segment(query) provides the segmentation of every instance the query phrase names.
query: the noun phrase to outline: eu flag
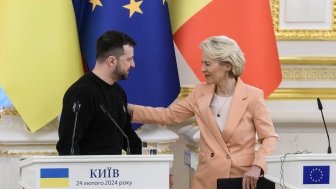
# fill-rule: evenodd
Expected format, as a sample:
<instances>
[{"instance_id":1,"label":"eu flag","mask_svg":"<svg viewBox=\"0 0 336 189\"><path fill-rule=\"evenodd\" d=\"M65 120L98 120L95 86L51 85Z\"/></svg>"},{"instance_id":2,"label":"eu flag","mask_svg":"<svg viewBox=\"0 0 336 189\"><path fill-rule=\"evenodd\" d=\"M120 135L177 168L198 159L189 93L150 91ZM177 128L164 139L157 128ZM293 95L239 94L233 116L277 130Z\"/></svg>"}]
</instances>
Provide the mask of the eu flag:
<instances>
[{"instance_id":1,"label":"eu flag","mask_svg":"<svg viewBox=\"0 0 336 189\"><path fill-rule=\"evenodd\" d=\"M328 166L303 166L303 184L329 184L330 167Z\"/></svg>"},{"instance_id":2,"label":"eu flag","mask_svg":"<svg viewBox=\"0 0 336 189\"><path fill-rule=\"evenodd\" d=\"M130 35L137 43L135 50L135 69L131 71L127 80L120 82L127 94L129 103L153 106L167 106L176 98L180 91L179 81L175 56L167 2L160 0L144 0L140 1L130 0L119 0L115 1L109 0L73 0L76 16L81 49L84 60L91 71L95 63L95 51L96 41L100 35L109 30L116 30Z\"/></svg>"}]
</instances>

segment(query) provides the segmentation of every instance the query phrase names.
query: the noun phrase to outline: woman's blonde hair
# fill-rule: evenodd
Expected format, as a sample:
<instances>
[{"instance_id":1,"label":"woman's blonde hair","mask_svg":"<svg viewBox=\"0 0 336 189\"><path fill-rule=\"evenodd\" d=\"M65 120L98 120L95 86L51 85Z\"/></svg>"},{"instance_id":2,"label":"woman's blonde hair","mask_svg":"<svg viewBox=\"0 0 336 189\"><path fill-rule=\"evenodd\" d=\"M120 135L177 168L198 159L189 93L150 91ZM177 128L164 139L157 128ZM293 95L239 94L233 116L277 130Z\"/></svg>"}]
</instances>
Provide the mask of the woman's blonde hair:
<instances>
[{"instance_id":1,"label":"woman's blonde hair","mask_svg":"<svg viewBox=\"0 0 336 189\"><path fill-rule=\"evenodd\" d=\"M203 51L203 52L211 58L218 61L222 64L226 63L230 63L232 66L232 73L231 73L235 78L239 77L242 73L244 68L245 62L245 58L242 51L241 50L237 43L232 39L226 36L212 36L201 42L200 47Z\"/></svg>"}]
</instances>

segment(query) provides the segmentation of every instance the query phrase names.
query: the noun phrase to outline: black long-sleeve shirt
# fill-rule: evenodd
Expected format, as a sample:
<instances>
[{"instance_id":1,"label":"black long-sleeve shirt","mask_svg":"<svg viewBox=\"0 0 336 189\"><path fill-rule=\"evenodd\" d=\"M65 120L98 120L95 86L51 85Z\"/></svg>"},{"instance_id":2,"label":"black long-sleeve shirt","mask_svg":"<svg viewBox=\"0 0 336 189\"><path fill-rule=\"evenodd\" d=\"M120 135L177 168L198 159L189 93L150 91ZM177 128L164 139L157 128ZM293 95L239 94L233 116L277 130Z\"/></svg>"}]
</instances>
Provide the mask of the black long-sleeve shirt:
<instances>
[{"instance_id":1,"label":"black long-sleeve shirt","mask_svg":"<svg viewBox=\"0 0 336 189\"><path fill-rule=\"evenodd\" d=\"M116 126L103 111L100 106L101 104L108 109L109 113L129 138L131 153L134 154L141 154L141 141L137 134L132 130L130 122L130 116L127 111L127 98L125 92L118 83L111 85L105 82L95 75L94 73L90 72L83 76L70 87L65 94L63 100L63 105L59 128L59 140L56 147L60 155L70 155L71 147L73 144L75 154L80 155L121 155L122 149L126 149L128 143ZM76 116L73 107L75 102L79 102L80 106L78 111L75 132L74 129Z\"/></svg>"}]
</instances>

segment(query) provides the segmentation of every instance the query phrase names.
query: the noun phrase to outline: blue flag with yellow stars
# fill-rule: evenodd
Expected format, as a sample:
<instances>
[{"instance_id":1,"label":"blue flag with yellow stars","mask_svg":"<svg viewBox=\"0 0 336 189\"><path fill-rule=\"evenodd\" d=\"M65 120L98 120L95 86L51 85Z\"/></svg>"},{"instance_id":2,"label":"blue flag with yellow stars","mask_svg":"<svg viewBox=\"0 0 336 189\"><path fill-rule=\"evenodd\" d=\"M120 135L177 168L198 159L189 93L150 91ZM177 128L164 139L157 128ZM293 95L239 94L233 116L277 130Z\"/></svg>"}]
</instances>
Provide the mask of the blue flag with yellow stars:
<instances>
[{"instance_id":1,"label":"blue flag with yellow stars","mask_svg":"<svg viewBox=\"0 0 336 189\"><path fill-rule=\"evenodd\" d=\"M303 166L303 184L329 184L330 174L330 166L326 165L324 166Z\"/></svg>"},{"instance_id":2,"label":"blue flag with yellow stars","mask_svg":"<svg viewBox=\"0 0 336 189\"><path fill-rule=\"evenodd\" d=\"M164 0L144 0L140 1L132 0L73 0L77 23L81 49L84 61L90 70L94 69L95 61L95 53L96 41L100 35L109 30L115 30L126 33L134 39L137 43L134 51L135 67L130 73L127 80L118 82L123 86L127 94L129 103L153 106L167 106L175 100L180 91L180 87L175 56L167 2Z\"/></svg>"}]
</instances>

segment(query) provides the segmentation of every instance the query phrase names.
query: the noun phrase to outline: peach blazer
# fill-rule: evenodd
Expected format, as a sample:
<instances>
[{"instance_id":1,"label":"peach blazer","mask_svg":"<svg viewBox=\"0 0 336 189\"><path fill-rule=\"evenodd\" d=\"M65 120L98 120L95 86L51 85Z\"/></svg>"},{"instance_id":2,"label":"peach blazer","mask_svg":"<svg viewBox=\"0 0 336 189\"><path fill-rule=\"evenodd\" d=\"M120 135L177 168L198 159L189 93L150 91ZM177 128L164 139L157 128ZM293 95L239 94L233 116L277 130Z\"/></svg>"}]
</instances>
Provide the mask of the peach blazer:
<instances>
[{"instance_id":1,"label":"peach blazer","mask_svg":"<svg viewBox=\"0 0 336 189\"><path fill-rule=\"evenodd\" d=\"M223 133L220 132L210 107L210 103L214 95L215 89L215 85L202 83L198 84L189 96L171 105L167 108L157 108L134 105L132 122L162 124L172 124L179 123L194 116L200 129L200 141L199 162L192 183L191 189L217 189L217 178L223 178L242 177L245 172L253 165L259 165L265 172L266 166L264 157L271 154L275 147L278 136L275 132L271 118L265 104L262 91L252 86L246 84L238 78ZM261 145L257 152L255 152L256 134Z\"/></svg>"}]
</instances>

